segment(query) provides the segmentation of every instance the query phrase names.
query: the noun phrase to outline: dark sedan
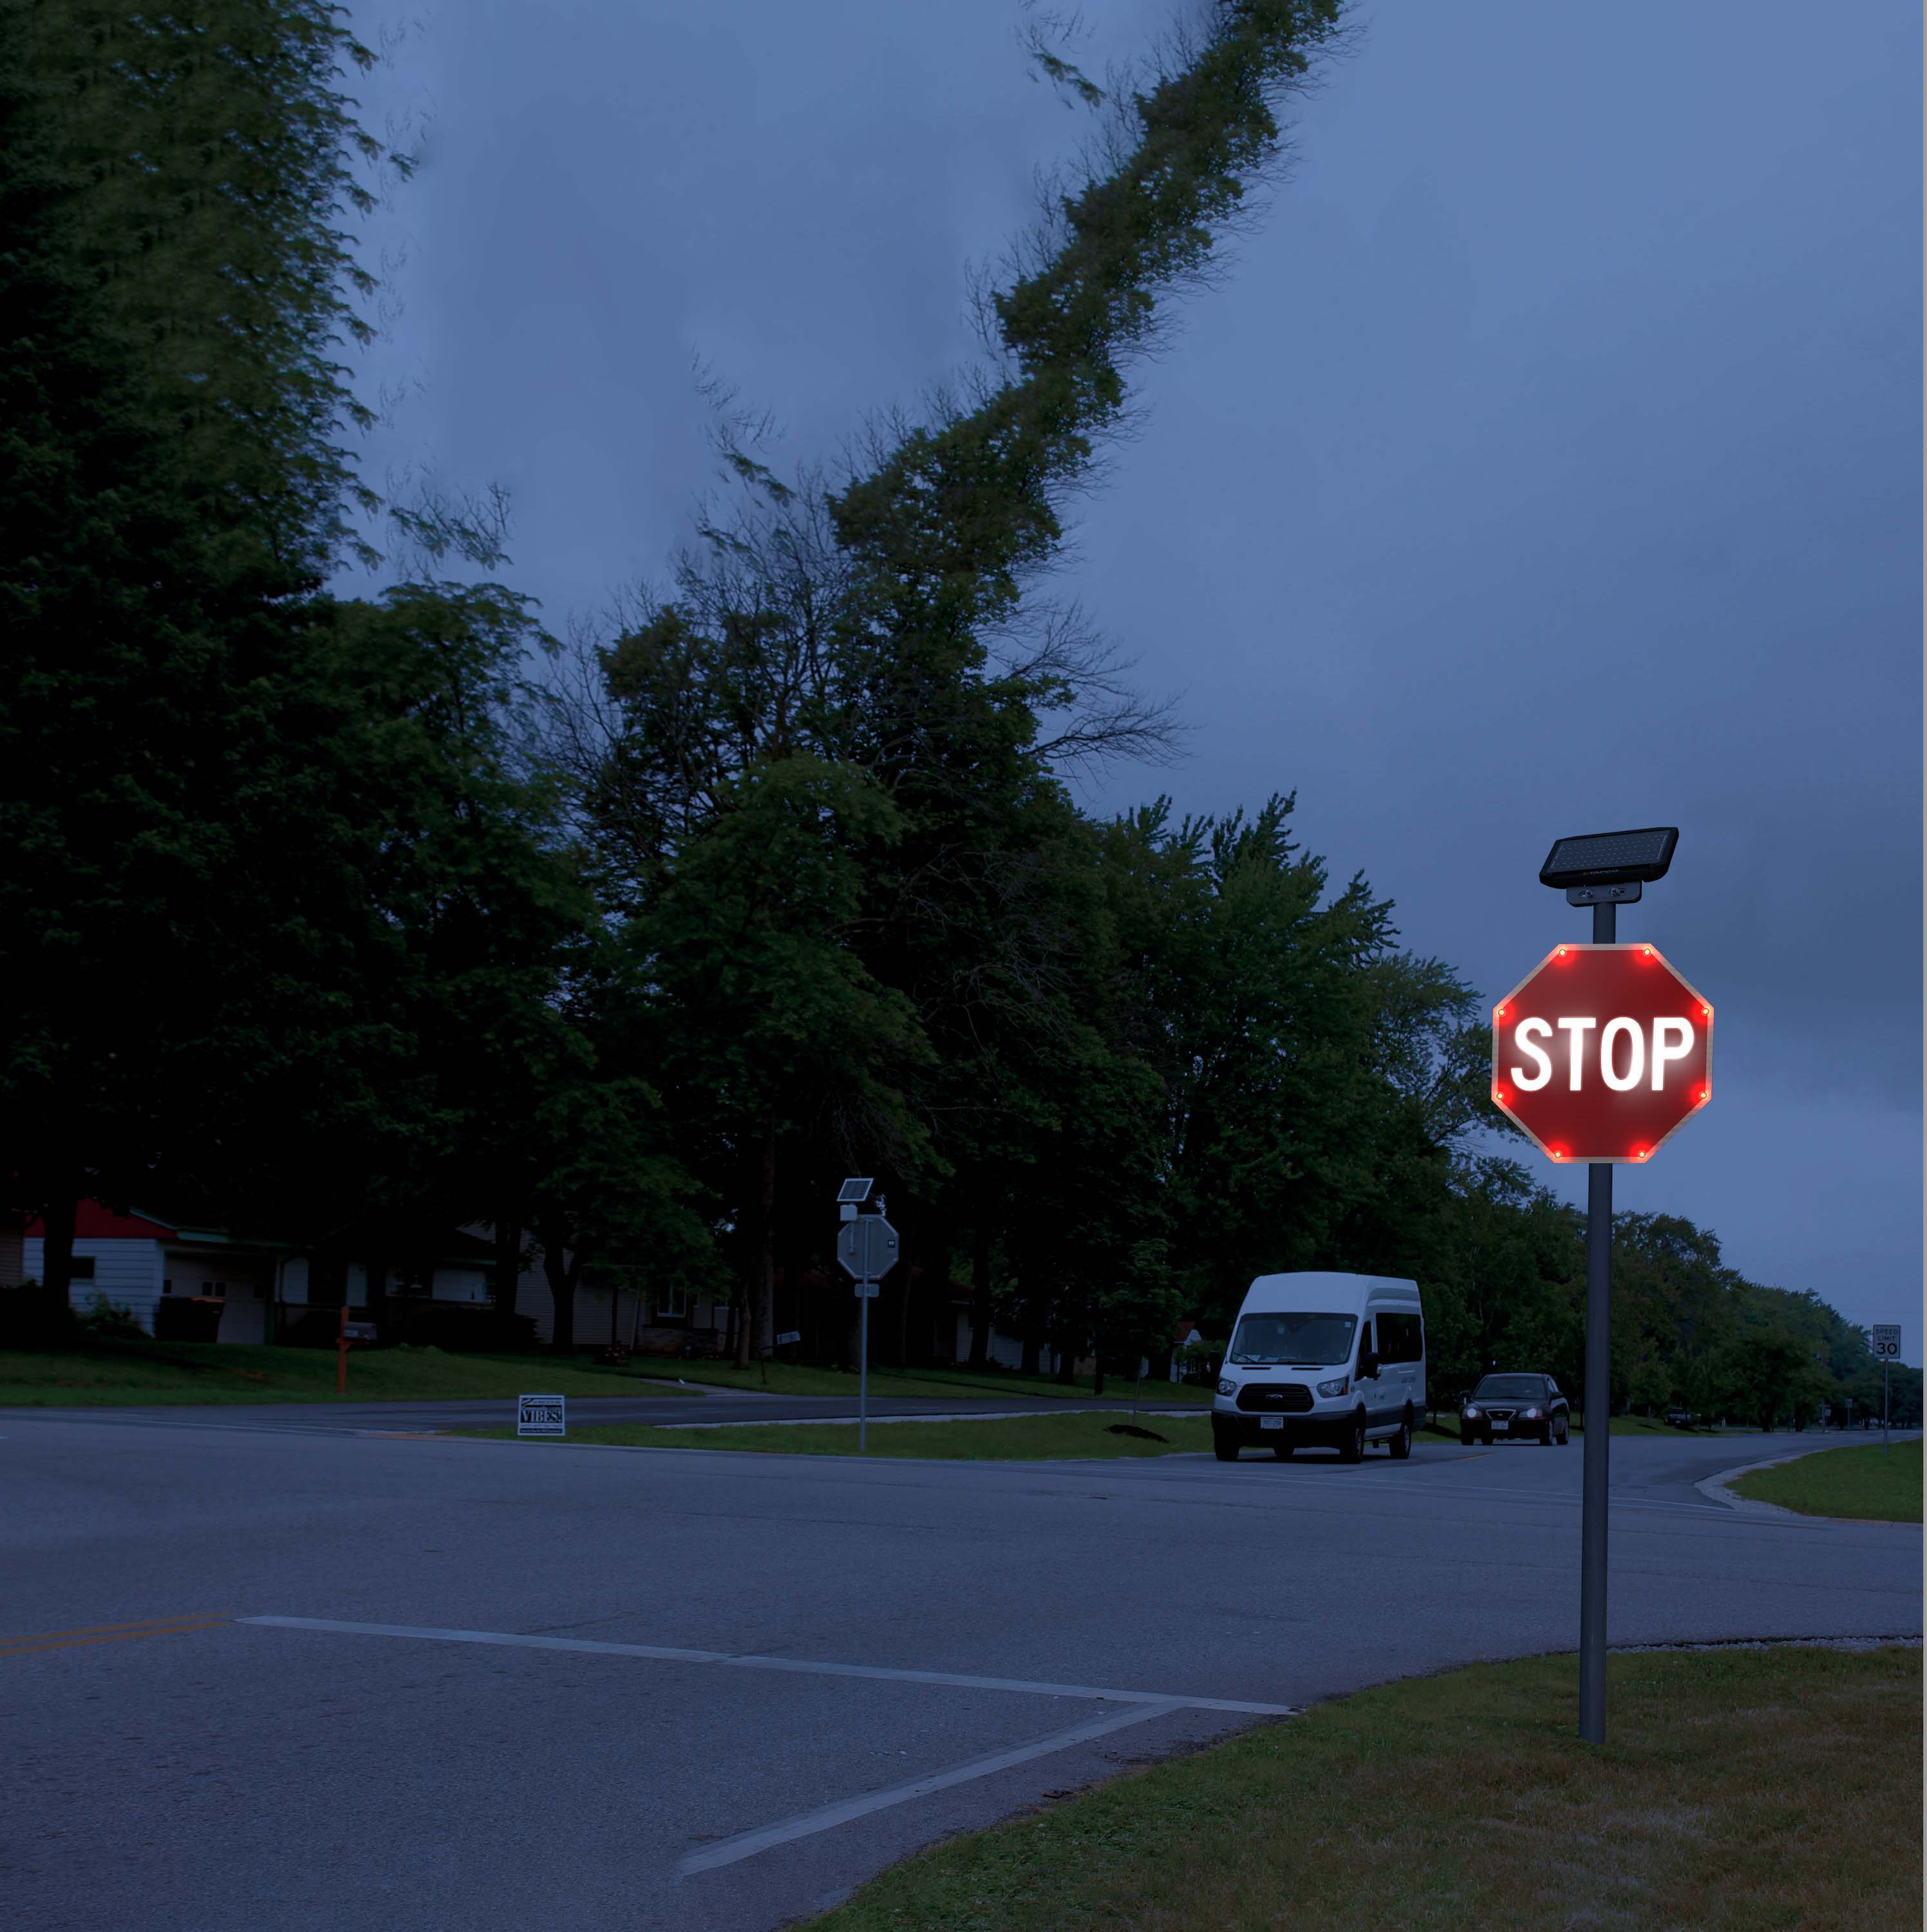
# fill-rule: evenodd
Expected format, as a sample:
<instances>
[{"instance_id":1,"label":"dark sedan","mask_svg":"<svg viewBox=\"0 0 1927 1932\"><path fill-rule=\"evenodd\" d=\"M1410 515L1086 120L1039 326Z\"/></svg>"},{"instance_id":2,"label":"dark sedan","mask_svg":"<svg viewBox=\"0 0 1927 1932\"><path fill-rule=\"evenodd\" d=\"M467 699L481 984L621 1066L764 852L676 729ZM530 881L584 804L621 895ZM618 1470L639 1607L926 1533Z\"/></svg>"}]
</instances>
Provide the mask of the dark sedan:
<instances>
[{"instance_id":1,"label":"dark sedan","mask_svg":"<svg viewBox=\"0 0 1927 1932\"><path fill-rule=\"evenodd\" d=\"M1569 1439L1569 1406L1551 1377L1534 1374L1491 1374L1485 1377L1461 1406L1461 1443L1469 1446L1478 1442L1488 1445L1498 1440L1524 1439L1563 1446Z\"/></svg>"}]
</instances>

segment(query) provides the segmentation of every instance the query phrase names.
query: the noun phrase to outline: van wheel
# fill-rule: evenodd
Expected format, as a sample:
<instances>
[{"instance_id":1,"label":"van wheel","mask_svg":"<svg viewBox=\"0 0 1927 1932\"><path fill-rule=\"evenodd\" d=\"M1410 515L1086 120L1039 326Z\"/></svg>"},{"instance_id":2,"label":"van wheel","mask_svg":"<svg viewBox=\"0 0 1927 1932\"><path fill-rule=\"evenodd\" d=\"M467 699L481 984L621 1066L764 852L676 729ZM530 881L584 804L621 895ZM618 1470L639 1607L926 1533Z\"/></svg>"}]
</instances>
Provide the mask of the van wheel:
<instances>
[{"instance_id":1,"label":"van wheel","mask_svg":"<svg viewBox=\"0 0 1927 1932\"><path fill-rule=\"evenodd\" d=\"M1234 1462L1238 1460L1239 1445L1235 1436L1214 1423L1212 1438L1214 1455L1220 1462Z\"/></svg>"},{"instance_id":2,"label":"van wheel","mask_svg":"<svg viewBox=\"0 0 1927 1932\"><path fill-rule=\"evenodd\" d=\"M1411 1418L1409 1413L1403 1418L1398 1432L1391 1440L1388 1446L1393 1460L1407 1460L1411 1456L1413 1442L1413 1430Z\"/></svg>"},{"instance_id":3,"label":"van wheel","mask_svg":"<svg viewBox=\"0 0 1927 1932\"><path fill-rule=\"evenodd\" d=\"M1353 1418L1340 1442L1339 1448L1341 1461L1353 1464L1362 1462L1365 1448L1365 1422L1361 1412Z\"/></svg>"}]
</instances>

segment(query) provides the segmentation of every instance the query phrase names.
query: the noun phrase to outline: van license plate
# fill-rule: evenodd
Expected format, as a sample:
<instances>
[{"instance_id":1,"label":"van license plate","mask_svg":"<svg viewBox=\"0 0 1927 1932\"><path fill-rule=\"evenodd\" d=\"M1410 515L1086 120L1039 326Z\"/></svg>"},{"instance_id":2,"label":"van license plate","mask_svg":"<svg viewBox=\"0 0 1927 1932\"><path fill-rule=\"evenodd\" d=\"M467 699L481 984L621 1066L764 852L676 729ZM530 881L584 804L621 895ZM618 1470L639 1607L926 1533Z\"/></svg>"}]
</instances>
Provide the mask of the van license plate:
<instances>
[{"instance_id":1,"label":"van license plate","mask_svg":"<svg viewBox=\"0 0 1927 1932\"><path fill-rule=\"evenodd\" d=\"M1283 1430L1284 1418L1281 1416L1266 1416L1260 1418L1260 1426L1262 1430Z\"/></svg>"}]
</instances>

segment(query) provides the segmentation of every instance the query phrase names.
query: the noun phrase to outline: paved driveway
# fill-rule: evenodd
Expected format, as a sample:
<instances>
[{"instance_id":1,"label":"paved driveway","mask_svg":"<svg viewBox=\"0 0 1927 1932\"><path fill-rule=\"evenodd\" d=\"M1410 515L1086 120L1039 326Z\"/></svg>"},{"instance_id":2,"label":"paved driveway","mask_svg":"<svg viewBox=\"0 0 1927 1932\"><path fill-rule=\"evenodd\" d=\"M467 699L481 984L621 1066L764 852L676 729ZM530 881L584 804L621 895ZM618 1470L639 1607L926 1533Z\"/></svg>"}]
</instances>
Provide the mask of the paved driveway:
<instances>
[{"instance_id":1,"label":"paved driveway","mask_svg":"<svg viewBox=\"0 0 1927 1932\"><path fill-rule=\"evenodd\" d=\"M0 1898L37 1932L485 1932L534 1925L750 1932L811 1911L908 1850L1113 1770L1339 1691L1455 1662L1572 1647L1576 1636L1579 1451L1425 1444L1409 1464L1182 1457L1106 1464L945 1464L400 1439L0 1411L2 1744L10 1771ZM1612 1640L1619 1643L1786 1635L1918 1635L1922 1625L1918 1528L1742 1516L1699 1494L1697 1478L1794 1444L1781 1438L1616 1441Z\"/></svg>"}]
</instances>

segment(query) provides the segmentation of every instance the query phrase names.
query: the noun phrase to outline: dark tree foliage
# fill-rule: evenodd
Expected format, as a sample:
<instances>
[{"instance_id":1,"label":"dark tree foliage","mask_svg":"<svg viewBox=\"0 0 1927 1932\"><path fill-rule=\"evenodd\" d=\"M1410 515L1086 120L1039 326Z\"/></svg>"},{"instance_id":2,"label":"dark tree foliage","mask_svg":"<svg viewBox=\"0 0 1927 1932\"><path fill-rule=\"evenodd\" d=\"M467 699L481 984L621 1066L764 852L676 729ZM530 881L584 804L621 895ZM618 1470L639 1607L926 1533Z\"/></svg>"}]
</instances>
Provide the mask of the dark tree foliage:
<instances>
[{"instance_id":1,"label":"dark tree foliage","mask_svg":"<svg viewBox=\"0 0 1927 1932\"><path fill-rule=\"evenodd\" d=\"M406 585L373 604L337 602L321 586L367 504L343 438L358 416L337 352L364 333L349 304L365 287L338 223L367 200L355 170L381 158L337 83L367 58L332 7L306 0L219 0L159 14L67 0L0 4L0 962L13 999L0 1094L0 1168L18 1205L48 1215L47 1303L64 1310L73 1200L82 1193L205 1212L291 1237L397 1252L526 1174L520 1124L581 1054L558 1003L590 908L520 744L522 663L535 633L519 599L496 586ZM449 532L404 517L432 545Z\"/></svg>"},{"instance_id":2,"label":"dark tree foliage","mask_svg":"<svg viewBox=\"0 0 1927 1932\"><path fill-rule=\"evenodd\" d=\"M1278 172L1282 106L1342 40L1340 0L1210 0L1142 72L1098 86L1033 32L1044 74L1101 118L1079 179L1057 189L979 308L988 359L961 391L879 422L841 471L778 479L751 424L725 413L720 442L735 507L707 515L665 592L631 599L599 646L536 681L552 644L511 589L441 579L451 550L493 568L499 548L443 511L379 506L355 474L349 356L369 287L347 232L376 169L408 170L358 128L343 84L369 58L324 0L207 0L157 13L82 0L0 0L0 965L13 998L0 1091L0 1177L48 1222L47 1309L63 1310L76 1197L172 1205L309 1245L321 1280L424 1268L452 1222L493 1227L501 1295L539 1251L560 1348L577 1343L579 1288L730 1291L742 1362L772 1349L780 1284L820 1354L847 1356L850 1302L829 1265L832 1184L845 1171L877 1174L907 1241L877 1332L900 1359L951 1348L961 1274L980 1362L993 1324L1024 1352L1127 1373L1161 1357L1180 1314L1221 1334L1254 1274L1299 1268L1416 1275L1426 1294L1434 1384L1449 1391L1489 1367L1547 1367L1579 1389L1584 1276L1578 1219L1511 1162L1470 1151L1490 1112L1476 996L1446 964L1405 950L1389 903L1294 842L1291 802L1177 822L1163 800L1099 823L1070 789L1080 765L1164 753L1172 730L1074 608L1048 594L1070 507L1128 420L1130 374ZM1801 1421L1826 1400L1871 1400L1865 1338L1817 1299L1745 1281L1690 1222L1629 1214L1617 1222L1613 1405ZM355 600L325 586L380 510L435 568Z\"/></svg>"}]
</instances>

